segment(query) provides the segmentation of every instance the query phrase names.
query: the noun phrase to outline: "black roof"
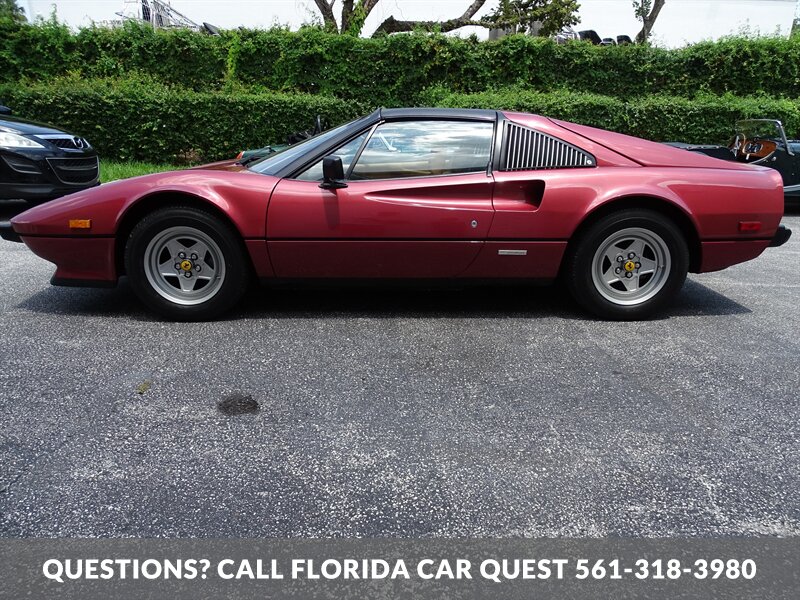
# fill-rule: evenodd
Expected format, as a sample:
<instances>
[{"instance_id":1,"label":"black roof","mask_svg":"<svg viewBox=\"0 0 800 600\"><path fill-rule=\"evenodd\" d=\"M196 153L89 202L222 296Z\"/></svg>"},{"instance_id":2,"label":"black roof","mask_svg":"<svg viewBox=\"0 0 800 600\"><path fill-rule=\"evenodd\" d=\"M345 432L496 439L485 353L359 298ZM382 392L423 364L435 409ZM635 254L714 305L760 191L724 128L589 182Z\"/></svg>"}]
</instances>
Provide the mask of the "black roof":
<instances>
[{"instance_id":1,"label":"black roof","mask_svg":"<svg viewBox=\"0 0 800 600\"><path fill-rule=\"evenodd\" d=\"M290 162L285 164L273 172L269 173L278 177L289 177L324 157L332 149L336 148L357 134L385 120L422 119L458 119L478 121L495 122L503 116L495 110L469 109L428 108L393 108L389 109L379 108L372 113L348 124L334 137L329 138L324 146L317 148L313 151L299 156ZM257 165L250 168L258 169Z\"/></svg>"},{"instance_id":2,"label":"black roof","mask_svg":"<svg viewBox=\"0 0 800 600\"><path fill-rule=\"evenodd\" d=\"M481 109L462 109L440 108L424 108L381 108L376 111L380 119L399 119L412 118L417 119L421 118L440 119L468 119L494 121L498 118L498 111Z\"/></svg>"}]
</instances>

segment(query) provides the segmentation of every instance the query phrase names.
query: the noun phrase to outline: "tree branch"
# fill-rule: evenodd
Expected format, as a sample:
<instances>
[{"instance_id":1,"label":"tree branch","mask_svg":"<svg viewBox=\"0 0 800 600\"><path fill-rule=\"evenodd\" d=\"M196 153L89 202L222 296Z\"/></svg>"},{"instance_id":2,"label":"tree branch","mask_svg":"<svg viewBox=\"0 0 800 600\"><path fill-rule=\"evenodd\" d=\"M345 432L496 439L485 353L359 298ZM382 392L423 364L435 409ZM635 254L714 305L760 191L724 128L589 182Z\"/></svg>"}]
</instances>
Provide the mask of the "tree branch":
<instances>
[{"instance_id":1,"label":"tree branch","mask_svg":"<svg viewBox=\"0 0 800 600\"><path fill-rule=\"evenodd\" d=\"M356 36L360 35L362 29L367 18L380 0L358 0L358 4L354 5L354 0L344 0L342 9L341 32Z\"/></svg>"},{"instance_id":2,"label":"tree branch","mask_svg":"<svg viewBox=\"0 0 800 600\"><path fill-rule=\"evenodd\" d=\"M368 16L371 12L373 10L380 0L360 0L360 2L362 2L365 11Z\"/></svg>"},{"instance_id":3,"label":"tree branch","mask_svg":"<svg viewBox=\"0 0 800 600\"><path fill-rule=\"evenodd\" d=\"M329 2L326 0L314 0L317 7L322 15L324 24L327 29L337 30L338 28L333 11L333 7L336 1L337 0L332 0Z\"/></svg>"},{"instance_id":4,"label":"tree branch","mask_svg":"<svg viewBox=\"0 0 800 600\"><path fill-rule=\"evenodd\" d=\"M664 5L666 0L654 0L653 6L649 14L643 17L643 26L636 38L637 43L644 43L649 38L651 31L660 12Z\"/></svg>"},{"instance_id":5,"label":"tree branch","mask_svg":"<svg viewBox=\"0 0 800 600\"><path fill-rule=\"evenodd\" d=\"M448 32L469 25L475 25L485 27L494 26L486 21L473 21L473 17L483 6L487 0L474 0L464 13L460 17L441 22L435 21L401 21L396 19L392 16L388 17L377 29L375 33L392 33L412 31L416 29L433 30L435 29L444 32ZM377 0L373 0L373 5L377 3Z\"/></svg>"}]
</instances>

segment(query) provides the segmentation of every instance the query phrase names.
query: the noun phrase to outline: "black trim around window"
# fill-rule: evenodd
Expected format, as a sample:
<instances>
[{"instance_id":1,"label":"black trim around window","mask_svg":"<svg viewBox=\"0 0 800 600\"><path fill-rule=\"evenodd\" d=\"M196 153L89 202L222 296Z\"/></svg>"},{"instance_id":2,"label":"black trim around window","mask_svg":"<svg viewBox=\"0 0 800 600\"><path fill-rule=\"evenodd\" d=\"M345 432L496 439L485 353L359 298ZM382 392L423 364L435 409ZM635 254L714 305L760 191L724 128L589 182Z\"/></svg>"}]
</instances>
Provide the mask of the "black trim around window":
<instances>
[{"instance_id":1,"label":"black trim around window","mask_svg":"<svg viewBox=\"0 0 800 600\"><path fill-rule=\"evenodd\" d=\"M298 163L289 174L279 176L289 179L295 179L327 156L334 153L363 134L368 133L348 168L345 178L349 182L353 171L369 142L378 128L387 123L411 121L493 122L492 136L493 140L490 145L490 153L486 169L473 171L466 173L449 173L441 175L428 175L416 177L397 177L393 178L360 180L354 181L391 181L399 179L408 179L464 175L485 172L489 177L495 169L500 150L502 140L499 132L502 130L501 123L506 120L504 115L497 111L475 111L475 115L471 111L452 110L411 112L417 109L391 109L383 112L395 118L381 118L368 124L353 122L361 126L346 130L327 146L313 154L313 158L303 157L285 168L284 172Z\"/></svg>"},{"instance_id":2,"label":"black trim around window","mask_svg":"<svg viewBox=\"0 0 800 600\"><path fill-rule=\"evenodd\" d=\"M323 158L358 136L380 124L387 122L427 120L495 122L494 132L495 140L492 149L495 155L490 157L489 174L493 168L496 160L500 129L496 124L506 118L498 111L471 109L423 109L379 109L367 116L353 122L323 148L318 149L312 154L303 155L278 171L274 175L281 178L294 178Z\"/></svg>"}]
</instances>

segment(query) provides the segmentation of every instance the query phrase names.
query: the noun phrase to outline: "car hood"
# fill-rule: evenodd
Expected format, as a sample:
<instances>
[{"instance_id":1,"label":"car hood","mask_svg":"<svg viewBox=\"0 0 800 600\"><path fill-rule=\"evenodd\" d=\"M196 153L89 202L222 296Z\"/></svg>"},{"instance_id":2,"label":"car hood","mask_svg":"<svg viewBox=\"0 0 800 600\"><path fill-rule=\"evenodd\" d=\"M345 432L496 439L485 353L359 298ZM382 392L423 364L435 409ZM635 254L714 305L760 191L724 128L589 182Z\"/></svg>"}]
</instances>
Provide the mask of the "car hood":
<instances>
[{"instance_id":1,"label":"car hood","mask_svg":"<svg viewBox=\"0 0 800 600\"><path fill-rule=\"evenodd\" d=\"M226 170L191 169L150 174L112 182L68 195L34 207L12 218L11 222L15 231L20 235L43 236L77 235L69 226L71 220L91 220L90 231L82 231L80 235L101 236L115 235L123 217L132 205L147 198L151 209L162 203L174 202L178 195L196 202L205 202L215 206L235 223L245 238L264 238L267 202L279 178L246 171L242 173Z\"/></svg>"},{"instance_id":2,"label":"car hood","mask_svg":"<svg viewBox=\"0 0 800 600\"><path fill-rule=\"evenodd\" d=\"M557 125L619 154L644 166L667 167L708 168L734 170L750 170L764 168L737 162L718 159L700 153L690 152L683 149L626 135L558 120L550 119Z\"/></svg>"},{"instance_id":3,"label":"car hood","mask_svg":"<svg viewBox=\"0 0 800 600\"><path fill-rule=\"evenodd\" d=\"M54 128L48 125L7 116L0 117L0 130L7 129L25 135L58 134L62 134L66 133L72 135L64 130Z\"/></svg>"},{"instance_id":4,"label":"car hood","mask_svg":"<svg viewBox=\"0 0 800 600\"><path fill-rule=\"evenodd\" d=\"M247 168L238 163L236 159L231 159L193 167L189 170L206 170L219 171L238 172L245 171Z\"/></svg>"}]
</instances>

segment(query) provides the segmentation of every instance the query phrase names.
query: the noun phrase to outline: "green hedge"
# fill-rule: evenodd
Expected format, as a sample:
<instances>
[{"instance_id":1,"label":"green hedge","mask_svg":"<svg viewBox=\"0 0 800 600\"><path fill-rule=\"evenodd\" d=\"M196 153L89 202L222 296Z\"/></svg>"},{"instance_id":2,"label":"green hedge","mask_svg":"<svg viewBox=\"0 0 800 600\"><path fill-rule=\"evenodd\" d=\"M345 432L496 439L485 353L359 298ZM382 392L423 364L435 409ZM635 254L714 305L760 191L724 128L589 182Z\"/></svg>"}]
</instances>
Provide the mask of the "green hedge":
<instances>
[{"instance_id":1,"label":"green hedge","mask_svg":"<svg viewBox=\"0 0 800 600\"><path fill-rule=\"evenodd\" d=\"M777 99L764 96L742 97L727 95L720 97L708 95L690 99L661 95L656 95L625 101L608 96L570 92L545 93L511 89L471 94L455 94L443 89L432 89L424 95L427 104L460 108L493 108L534 113L594 126L657 141L683 141L695 143L726 143L732 136L735 121L744 118L776 118L782 120L789 136L800 137L800 100Z\"/></svg>"},{"instance_id":2,"label":"green hedge","mask_svg":"<svg viewBox=\"0 0 800 600\"><path fill-rule=\"evenodd\" d=\"M34 80L45 80L69 74L90 78L114 77L138 73L150 75L160 81L197 89L218 87L224 79L226 67L226 43L221 38L201 34L183 29L154 31L151 27L133 25L116 29L95 27L82 29L77 33L72 33L66 26L50 22L35 25L19 24L0 19L0 81L17 81L24 78Z\"/></svg>"},{"instance_id":3,"label":"green hedge","mask_svg":"<svg viewBox=\"0 0 800 600\"><path fill-rule=\"evenodd\" d=\"M165 83L207 92L234 83L277 91L322 94L372 105L416 104L421 93L432 84L439 84L454 92L468 93L515 87L547 92L564 89L629 99L655 93L691 97L701 93L748 95L761 94L791 98L800 97L800 38L729 39L670 50L641 45L601 47L584 43L556 44L549 40L519 35L488 42L439 35L413 34L367 39L330 34L310 27L295 33L280 29L261 31L240 29L213 36L183 30L157 31L133 23L119 29L87 28L75 33L59 24L22 25L0 20L0 81L46 80L72 73L88 78L145 74Z\"/></svg>"},{"instance_id":4,"label":"green hedge","mask_svg":"<svg viewBox=\"0 0 800 600\"><path fill-rule=\"evenodd\" d=\"M317 113L329 124L335 125L370 111L375 107L316 95L224 91L211 93L187 91L143 80L96 80L88 82L67 78L44 84L0 84L0 96L21 116L51 123L88 137L104 158L156 162L196 162L230 158L240 150L282 141L290 133L310 127ZM706 96L690 100L660 95L626 101L608 96L571 92L546 93L512 89L472 94L455 94L440 88L429 90L420 99L426 104L445 107L493 108L537 113L661 141L727 142L737 119L747 117L770 117L783 119L790 135L796 135L800 129L800 101L762 97Z\"/></svg>"},{"instance_id":5,"label":"green hedge","mask_svg":"<svg viewBox=\"0 0 800 600\"><path fill-rule=\"evenodd\" d=\"M155 162L202 162L233 157L239 151L285 140L290 133L311 128L318 113L331 125L347 121L363 113L364 109L356 104L322 96L296 94L223 92L201 93L170 88L152 82L99 80L88 82L65 79L46 84L26 85L0 84L0 96L19 116L53 124L87 137L103 158Z\"/></svg>"}]
</instances>

